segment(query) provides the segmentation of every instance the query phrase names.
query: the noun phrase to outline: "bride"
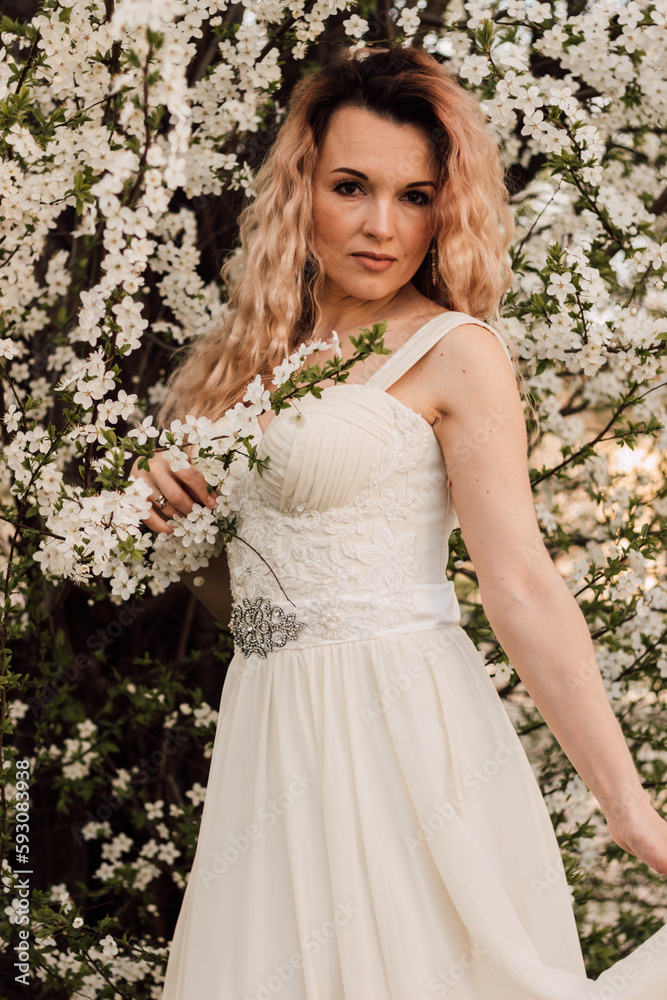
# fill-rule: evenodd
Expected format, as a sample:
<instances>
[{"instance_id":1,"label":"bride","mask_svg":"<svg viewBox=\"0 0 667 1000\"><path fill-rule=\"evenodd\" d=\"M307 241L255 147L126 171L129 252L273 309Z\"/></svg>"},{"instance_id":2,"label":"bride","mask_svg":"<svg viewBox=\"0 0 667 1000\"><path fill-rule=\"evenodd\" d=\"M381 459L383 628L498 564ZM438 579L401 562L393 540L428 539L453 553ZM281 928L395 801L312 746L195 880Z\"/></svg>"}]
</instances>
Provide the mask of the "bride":
<instances>
[{"instance_id":1,"label":"bride","mask_svg":"<svg viewBox=\"0 0 667 1000\"><path fill-rule=\"evenodd\" d=\"M550 729L601 807L614 841L659 873L667 873L667 822L653 809L608 700L584 617L542 543L527 470L527 441L514 355L491 324L511 279L507 250L514 232L498 156L475 101L425 51L398 48L349 50L296 85L285 121L254 183L258 195L240 216L240 254L222 267L231 306L223 331L198 340L169 381L159 423L191 413L217 419L240 400L256 371L269 388L274 370L305 339L338 336L346 359L359 329L386 319L388 355L373 354L353 366L350 378L252 420L259 455L270 459L263 475L246 470L234 484L239 534L207 568L183 579L221 622L232 626L236 649L225 680L198 845L170 952L163 1000L262 1000L427 1000L457 988L460 1000L663 1000L667 983L667 926L594 982L586 976L569 890L550 816L526 756L476 648L462 629L453 585L446 577L449 535L458 518L490 624ZM155 509L145 522L155 532L171 532L170 518L207 501L206 483L194 467L174 471L159 453L146 471L132 469L152 486ZM246 611L251 601L269 616L292 614L292 630L260 630Z\"/></svg>"}]
</instances>

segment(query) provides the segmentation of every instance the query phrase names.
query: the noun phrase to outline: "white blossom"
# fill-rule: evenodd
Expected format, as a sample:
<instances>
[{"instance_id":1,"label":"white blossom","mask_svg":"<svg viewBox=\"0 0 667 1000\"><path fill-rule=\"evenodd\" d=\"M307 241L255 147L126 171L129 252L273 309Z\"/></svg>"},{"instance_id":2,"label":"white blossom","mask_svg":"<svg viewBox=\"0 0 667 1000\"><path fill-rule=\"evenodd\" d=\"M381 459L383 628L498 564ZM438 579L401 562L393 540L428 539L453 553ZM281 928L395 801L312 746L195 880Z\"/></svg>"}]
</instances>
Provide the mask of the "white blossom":
<instances>
[{"instance_id":1,"label":"white blossom","mask_svg":"<svg viewBox=\"0 0 667 1000\"><path fill-rule=\"evenodd\" d=\"M347 19L342 23L347 35L356 38L361 38L368 30L368 22L354 13L350 18Z\"/></svg>"}]
</instances>

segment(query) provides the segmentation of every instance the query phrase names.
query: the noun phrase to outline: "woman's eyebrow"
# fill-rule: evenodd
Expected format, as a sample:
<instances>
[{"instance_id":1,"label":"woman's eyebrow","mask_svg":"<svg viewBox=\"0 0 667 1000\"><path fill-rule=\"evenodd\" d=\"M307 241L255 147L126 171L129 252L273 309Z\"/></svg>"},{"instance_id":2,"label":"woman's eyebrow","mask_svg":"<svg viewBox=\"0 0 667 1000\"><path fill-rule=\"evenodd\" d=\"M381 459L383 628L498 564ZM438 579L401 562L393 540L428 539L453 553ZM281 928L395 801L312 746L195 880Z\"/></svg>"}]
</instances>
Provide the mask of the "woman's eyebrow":
<instances>
[{"instance_id":1,"label":"woman's eyebrow","mask_svg":"<svg viewBox=\"0 0 667 1000\"><path fill-rule=\"evenodd\" d=\"M336 168L330 172L332 173L337 172L346 172L357 176L364 180L368 180L367 176L361 172L350 168L346 168ZM419 186L428 185L435 187L434 182L427 180L423 181L413 182L404 186L408 188Z\"/></svg>"}]
</instances>

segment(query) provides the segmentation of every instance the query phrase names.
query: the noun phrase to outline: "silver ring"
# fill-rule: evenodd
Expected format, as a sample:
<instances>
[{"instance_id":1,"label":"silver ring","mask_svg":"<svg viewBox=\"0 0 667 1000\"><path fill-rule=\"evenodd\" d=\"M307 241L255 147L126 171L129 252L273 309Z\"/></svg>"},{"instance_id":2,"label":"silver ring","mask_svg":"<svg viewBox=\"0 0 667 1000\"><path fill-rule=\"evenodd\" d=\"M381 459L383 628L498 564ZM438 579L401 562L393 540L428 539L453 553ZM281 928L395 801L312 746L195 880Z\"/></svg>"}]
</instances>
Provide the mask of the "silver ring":
<instances>
[{"instance_id":1,"label":"silver ring","mask_svg":"<svg viewBox=\"0 0 667 1000\"><path fill-rule=\"evenodd\" d=\"M159 509L162 510L168 501L164 495L160 494L160 496L155 500L153 500L154 505Z\"/></svg>"}]
</instances>

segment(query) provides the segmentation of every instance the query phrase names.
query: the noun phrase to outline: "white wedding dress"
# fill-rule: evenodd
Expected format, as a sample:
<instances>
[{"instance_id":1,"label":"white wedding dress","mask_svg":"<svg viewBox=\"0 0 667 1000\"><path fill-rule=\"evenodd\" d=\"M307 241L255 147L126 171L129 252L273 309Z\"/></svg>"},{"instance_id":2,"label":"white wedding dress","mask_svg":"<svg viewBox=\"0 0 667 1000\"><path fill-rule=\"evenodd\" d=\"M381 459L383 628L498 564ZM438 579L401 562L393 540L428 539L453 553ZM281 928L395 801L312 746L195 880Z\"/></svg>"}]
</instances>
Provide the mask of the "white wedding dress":
<instances>
[{"instance_id":1,"label":"white wedding dress","mask_svg":"<svg viewBox=\"0 0 667 1000\"><path fill-rule=\"evenodd\" d=\"M456 520L441 449L429 423L386 391L455 325L481 322L462 313L442 313L427 323L384 361L365 384L326 386L320 400L308 394L273 418L258 451L271 459L264 475L245 469L234 485L240 537L227 546L234 602L264 597L304 624L281 648L245 656L238 643L224 684L198 845L170 952L162 1000L431 1000L446 996L459 1000L667 1000L667 926L596 980L587 978L566 877L550 816L528 759L480 655L462 628L453 585L446 577L448 538Z\"/></svg>"}]
</instances>

